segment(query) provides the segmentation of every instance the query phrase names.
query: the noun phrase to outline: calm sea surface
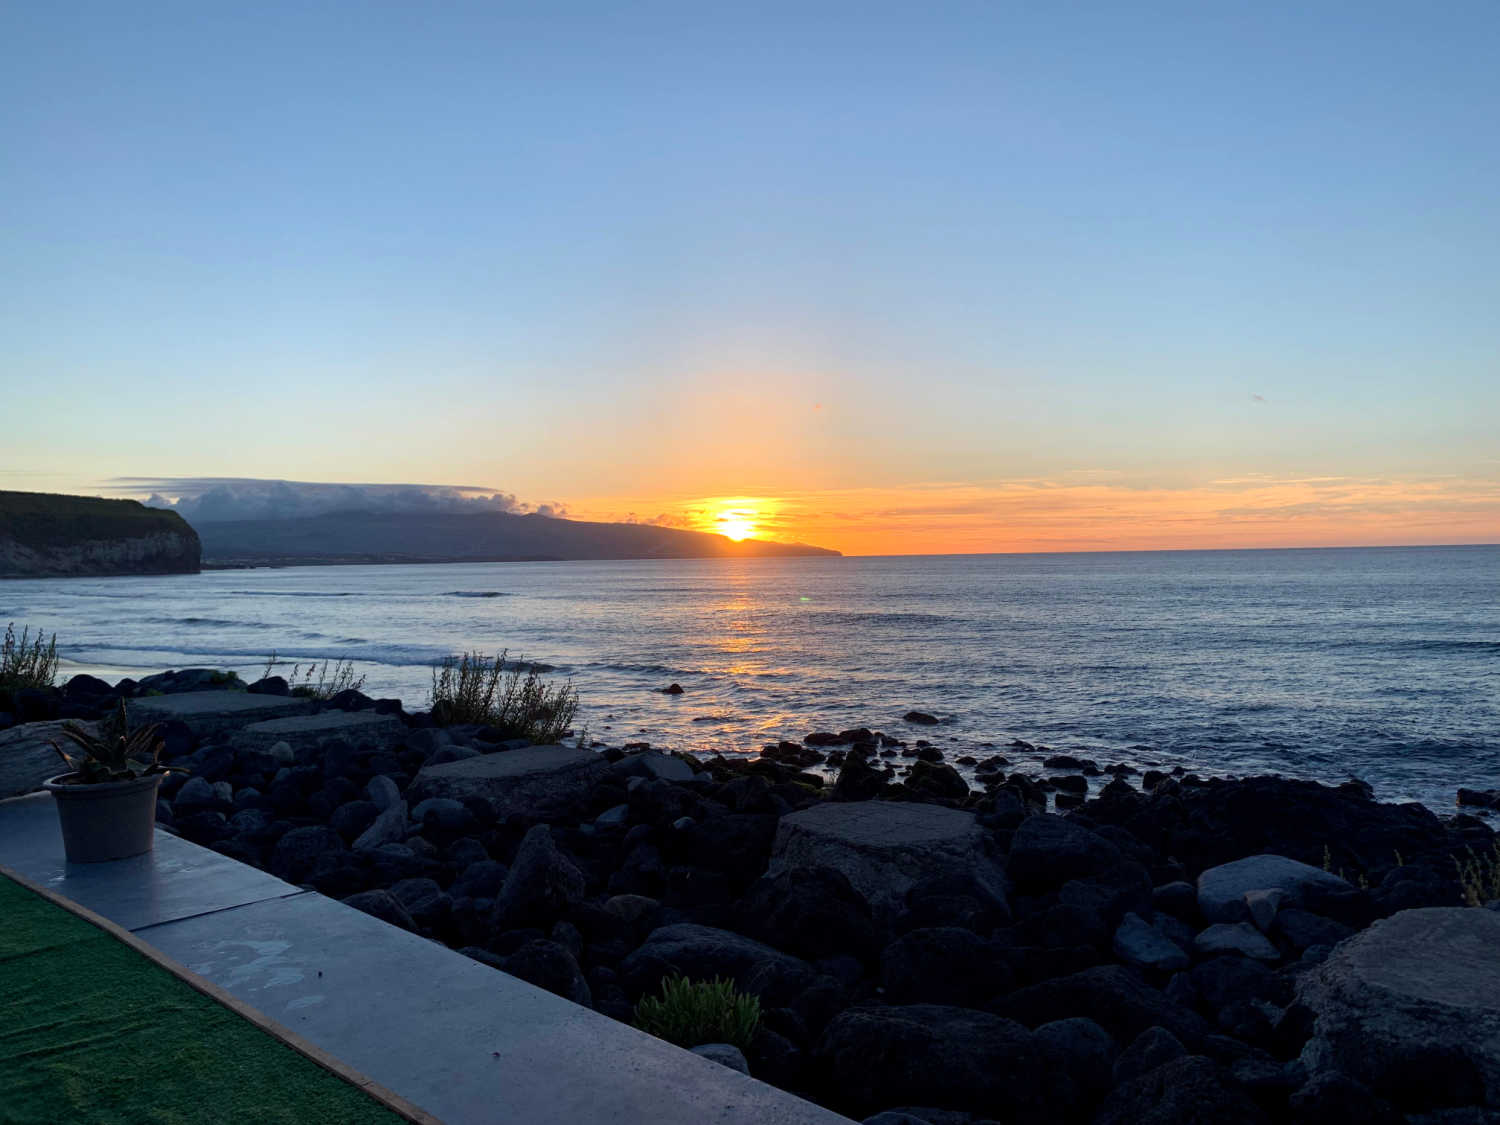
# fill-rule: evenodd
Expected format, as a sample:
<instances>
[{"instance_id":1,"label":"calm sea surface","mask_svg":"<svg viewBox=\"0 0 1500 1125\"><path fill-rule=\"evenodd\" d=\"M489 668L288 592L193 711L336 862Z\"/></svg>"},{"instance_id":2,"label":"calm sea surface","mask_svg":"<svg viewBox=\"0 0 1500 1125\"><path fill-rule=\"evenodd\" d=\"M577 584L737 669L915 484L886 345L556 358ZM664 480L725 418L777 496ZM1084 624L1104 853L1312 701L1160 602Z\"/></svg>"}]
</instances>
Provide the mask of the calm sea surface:
<instances>
[{"instance_id":1,"label":"calm sea surface","mask_svg":"<svg viewBox=\"0 0 1500 1125\"><path fill-rule=\"evenodd\" d=\"M1036 757L1004 748L1014 738L1111 761L1233 775L1269 771L1336 781L1354 774L1373 783L1381 800L1418 799L1439 810L1451 808L1457 786L1500 787L1500 547L1433 548L299 568L218 572L176 577L0 582L0 618L56 631L66 661L106 676L194 665L233 667L253 679L273 651L282 662L349 657L367 675L366 692L426 706L433 660L465 648L507 649L571 675L584 701L582 720L599 739L697 751L749 752L768 740L860 725L935 741L953 756L994 745L1027 769ZM899 717L915 707L943 717L935 729L906 728ZM687 689L679 698L659 694L673 680Z\"/></svg>"}]
</instances>

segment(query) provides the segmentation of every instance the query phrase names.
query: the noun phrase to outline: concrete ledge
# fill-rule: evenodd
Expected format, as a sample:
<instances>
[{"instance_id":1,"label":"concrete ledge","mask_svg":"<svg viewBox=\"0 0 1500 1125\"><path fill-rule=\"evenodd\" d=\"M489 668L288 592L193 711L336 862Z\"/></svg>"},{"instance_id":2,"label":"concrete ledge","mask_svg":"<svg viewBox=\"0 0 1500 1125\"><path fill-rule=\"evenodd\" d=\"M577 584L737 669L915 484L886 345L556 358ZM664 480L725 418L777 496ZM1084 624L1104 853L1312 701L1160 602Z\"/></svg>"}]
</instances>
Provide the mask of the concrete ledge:
<instances>
[{"instance_id":1,"label":"concrete ledge","mask_svg":"<svg viewBox=\"0 0 1500 1125\"><path fill-rule=\"evenodd\" d=\"M283 697L228 691L212 691L139 698L128 701L127 708L132 723L163 723L180 719L199 739L216 738L227 732L255 722L309 713L314 706L311 700L293 697Z\"/></svg>"},{"instance_id":2,"label":"concrete ledge","mask_svg":"<svg viewBox=\"0 0 1500 1125\"><path fill-rule=\"evenodd\" d=\"M0 864L130 930L203 913L305 892L266 873L158 830L154 852L104 864L68 864L64 856L56 809L49 793L0 802Z\"/></svg>"},{"instance_id":3,"label":"concrete ledge","mask_svg":"<svg viewBox=\"0 0 1500 1125\"><path fill-rule=\"evenodd\" d=\"M230 745L236 749L267 750L278 742L285 741L295 748L302 746L317 746L336 739L344 740L355 746L371 744L382 750L389 750L402 742L408 733L405 724L395 717L371 712L349 712L331 710L309 715L297 715L254 722L242 727L231 736Z\"/></svg>"},{"instance_id":4,"label":"concrete ledge","mask_svg":"<svg viewBox=\"0 0 1500 1125\"><path fill-rule=\"evenodd\" d=\"M164 955L407 1102L451 1125L520 1121L542 1125L648 1125L850 1125L841 1116L562 999L437 944L158 830L156 851L133 859L94 865L66 865L50 796L0 801L0 864L124 927Z\"/></svg>"}]
</instances>

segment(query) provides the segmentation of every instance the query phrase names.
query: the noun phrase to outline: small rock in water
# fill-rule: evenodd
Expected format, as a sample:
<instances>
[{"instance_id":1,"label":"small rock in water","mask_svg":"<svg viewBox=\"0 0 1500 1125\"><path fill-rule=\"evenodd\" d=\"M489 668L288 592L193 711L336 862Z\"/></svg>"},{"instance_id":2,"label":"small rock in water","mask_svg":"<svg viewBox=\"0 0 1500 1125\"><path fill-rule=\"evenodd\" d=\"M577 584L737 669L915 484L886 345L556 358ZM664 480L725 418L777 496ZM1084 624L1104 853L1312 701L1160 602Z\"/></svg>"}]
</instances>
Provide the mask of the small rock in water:
<instances>
[{"instance_id":1,"label":"small rock in water","mask_svg":"<svg viewBox=\"0 0 1500 1125\"><path fill-rule=\"evenodd\" d=\"M661 689L663 694L674 695L679 695L684 694L685 689L679 684L675 682L663 689Z\"/></svg>"},{"instance_id":2,"label":"small rock in water","mask_svg":"<svg viewBox=\"0 0 1500 1125\"><path fill-rule=\"evenodd\" d=\"M1493 790L1483 791L1463 788L1457 790L1457 804L1461 806L1469 806L1496 809L1500 809L1500 790Z\"/></svg>"},{"instance_id":3,"label":"small rock in water","mask_svg":"<svg viewBox=\"0 0 1500 1125\"><path fill-rule=\"evenodd\" d=\"M917 710L909 710L903 717L904 721L917 725L938 725L939 719L932 714Z\"/></svg>"}]
</instances>

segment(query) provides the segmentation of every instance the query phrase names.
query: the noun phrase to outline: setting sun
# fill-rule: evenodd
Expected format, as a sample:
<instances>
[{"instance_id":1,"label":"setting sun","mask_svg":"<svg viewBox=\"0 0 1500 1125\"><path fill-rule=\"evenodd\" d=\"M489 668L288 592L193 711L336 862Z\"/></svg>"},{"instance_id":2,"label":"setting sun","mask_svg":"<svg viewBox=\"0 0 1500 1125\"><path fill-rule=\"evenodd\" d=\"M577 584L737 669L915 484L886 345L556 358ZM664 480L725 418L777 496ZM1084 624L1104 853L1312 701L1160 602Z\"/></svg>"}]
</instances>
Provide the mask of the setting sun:
<instances>
[{"instance_id":1,"label":"setting sun","mask_svg":"<svg viewBox=\"0 0 1500 1125\"><path fill-rule=\"evenodd\" d=\"M721 534L735 541L741 541L752 536L756 530L755 517L757 513L750 509L730 509L719 512L715 519L715 529Z\"/></svg>"}]
</instances>

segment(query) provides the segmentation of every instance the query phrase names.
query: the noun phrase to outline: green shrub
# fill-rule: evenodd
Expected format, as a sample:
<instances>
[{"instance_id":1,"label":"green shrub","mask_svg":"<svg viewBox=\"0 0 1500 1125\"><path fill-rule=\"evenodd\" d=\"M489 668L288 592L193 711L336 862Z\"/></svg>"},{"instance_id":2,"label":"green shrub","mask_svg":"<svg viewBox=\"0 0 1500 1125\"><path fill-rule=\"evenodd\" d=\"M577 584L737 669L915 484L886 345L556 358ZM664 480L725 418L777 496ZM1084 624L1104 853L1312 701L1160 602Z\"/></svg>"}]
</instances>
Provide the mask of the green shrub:
<instances>
[{"instance_id":1,"label":"green shrub","mask_svg":"<svg viewBox=\"0 0 1500 1125\"><path fill-rule=\"evenodd\" d=\"M643 997L635 1008L635 1025L648 1033L685 1048L720 1042L731 1044L746 1052L759 1026L760 1006L758 997L737 993L732 980L694 981L678 976L663 980L660 997Z\"/></svg>"},{"instance_id":2,"label":"green shrub","mask_svg":"<svg viewBox=\"0 0 1500 1125\"><path fill-rule=\"evenodd\" d=\"M1476 907L1500 898L1500 841L1496 841L1488 853L1476 853L1470 848L1465 849L1468 859L1453 856L1460 883L1462 899L1467 906Z\"/></svg>"},{"instance_id":3,"label":"green shrub","mask_svg":"<svg viewBox=\"0 0 1500 1125\"><path fill-rule=\"evenodd\" d=\"M332 662L325 660L320 665L315 661L308 664L304 670L302 664L294 664L287 678L291 695L325 701L345 690L361 690L366 680L365 674L356 675L351 661L339 660Z\"/></svg>"},{"instance_id":4,"label":"green shrub","mask_svg":"<svg viewBox=\"0 0 1500 1125\"><path fill-rule=\"evenodd\" d=\"M434 667L430 704L434 720L440 724L475 723L499 728L509 738L524 738L539 745L557 742L570 728L578 710L578 695L570 681L559 686L545 681L536 667L523 661L507 664L505 650L491 659L476 651L445 659Z\"/></svg>"},{"instance_id":5,"label":"green shrub","mask_svg":"<svg viewBox=\"0 0 1500 1125\"><path fill-rule=\"evenodd\" d=\"M44 634L40 629L33 640L29 633L29 628L24 628L18 641L11 622L6 628L3 640L0 644L0 690L15 691L30 688L44 688L53 686L57 669L56 638L55 634L44 644Z\"/></svg>"}]
</instances>

